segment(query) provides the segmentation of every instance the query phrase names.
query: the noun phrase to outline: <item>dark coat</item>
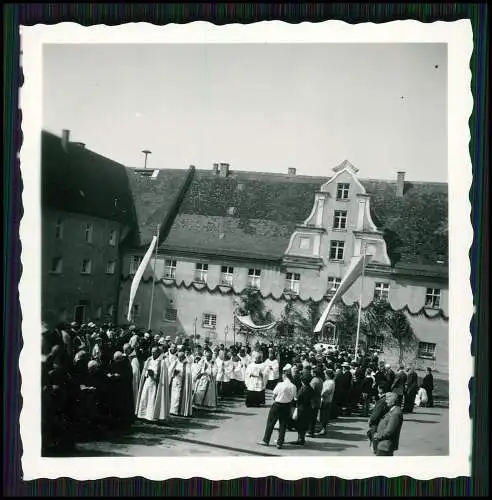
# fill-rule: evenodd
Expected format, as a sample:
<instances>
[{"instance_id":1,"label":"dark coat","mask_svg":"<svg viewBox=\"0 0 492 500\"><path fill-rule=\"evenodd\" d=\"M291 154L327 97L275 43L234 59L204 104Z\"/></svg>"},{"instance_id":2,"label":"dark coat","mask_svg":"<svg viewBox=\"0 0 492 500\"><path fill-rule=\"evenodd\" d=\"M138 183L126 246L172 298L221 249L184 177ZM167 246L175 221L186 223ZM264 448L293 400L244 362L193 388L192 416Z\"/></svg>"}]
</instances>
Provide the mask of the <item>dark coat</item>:
<instances>
[{"instance_id":1,"label":"dark coat","mask_svg":"<svg viewBox=\"0 0 492 500\"><path fill-rule=\"evenodd\" d=\"M433 391L434 387L433 375L429 373L424 377L422 384L422 386L428 393Z\"/></svg>"},{"instance_id":2,"label":"dark coat","mask_svg":"<svg viewBox=\"0 0 492 500\"><path fill-rule=\"evenodd\" d=\"M404 371L398 371L391 387L391 391L396 394L401 396L404 392L407 376Z\"/></svg>"},{"instance_id":3,"label":"dark coat","mask_svg":"<svg viewBox=\"0 0 492 500\"><path fill-rule=\"evenodd\" d=\"M375 437L377 450L388 452L393 452L398 450L401 430L403 422L403 415L399 407L396 406L389 410L380 421L377 428L377 432Z\"/></svg>"},{"instance_id":4,"label":"dark coat","mask_svg":"<svg viewBox=\"0 0 492 500\"><path fill-rule=\"evenodd\" d=\"M298 414L297 419L298 429L303 430L307 429L311 422L312 414L312 405L315 394L313 388L309 385L302 385L297 395L297 410Z\"/></svg>"},{"instance_id":5,"label":"dark coat","mask_svg":"<svg viewBox=\"0 0 492 500\"><path fill-rule=\"evenodd\" d=\"M372 436L376 431L378 425L381 420L388 411L389 410L386 401L384 394L383 396L379 398L374 407L369 418L369 423L368 421L370 435L370 439L372 439Z\"/></svg>"},{"instance_id":6,"label":"dark coat","mask_svg":"<svg viewBox=\"0 0 492 500\"><path fill-rule=\"evenodd\" d=\"M407 378L406 384L407 388L407 392L410 393L416 392L418 389L418 378L417 374L413 371L408 373Z\"/></svg>"}]
</instances>

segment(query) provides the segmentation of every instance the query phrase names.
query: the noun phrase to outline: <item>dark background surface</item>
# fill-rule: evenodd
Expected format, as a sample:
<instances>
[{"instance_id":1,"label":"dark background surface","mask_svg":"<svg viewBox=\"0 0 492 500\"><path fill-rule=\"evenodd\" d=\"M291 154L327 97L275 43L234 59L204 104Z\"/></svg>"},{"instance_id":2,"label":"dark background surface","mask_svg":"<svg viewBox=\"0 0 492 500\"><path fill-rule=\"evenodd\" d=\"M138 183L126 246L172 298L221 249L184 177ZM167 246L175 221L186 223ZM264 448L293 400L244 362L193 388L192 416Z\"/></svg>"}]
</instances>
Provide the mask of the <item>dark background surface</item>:
<instances>
[{"instance_id":1,"label":"dark background surface","mask_svg":"<svg viewBox=\"0 0 492 500\"><path fill-rule=\"evenodd\" d=\"M3 429L3 492L5 496L231 496L481 496L488 495L489 440L488 379L489 225L485 223L489 208L488 107L489 97L488 52L489 48L487 8L486 4L288 4L234 4L230 3L140 4L10 4L4 7L4 174L4 304L3 327L4 334L3 391L4 424ZM20 166L16 156L22 144L21 114L18 108L18 87L23 84L19 64L19 26L65 22L76 22L83 25L101 24L116 25L131 22L149 22L159 25L204 20L220 25L230 23L249 23L267 20L280 20L291 23L324 21L328 19L341 20L351 23L368 22L380 23L402 19L413 19L425 22L471 19L474 36L474 50L471 61L474 108L470 123L470 153L473 165L474 183L470 192L475 239L470 252L472 271L470 276L477 312L470 325L472 336L472 352L476 357L475 378L470 381L470 416L473 420L473 474L471 478L461 477L452 479L440 478L429 481L418 481L407 477L391 478L376 477L363 480L348 481L328 476L323 479L306 478L298 481L286 481L273 477L258 479L244 478L217 482L196 478L188 480L174 479L157 483L140 477L129 479L108 478L96 481L77 481L70 479L23 481L21 465L22 446L18 419L22 403L20 392L21 379L18 366L19 353L22 347L20 307L18 293L18 284L22 270L20 261L21 251L18 229L22 214Z\"/></svg>"}]
</instances>

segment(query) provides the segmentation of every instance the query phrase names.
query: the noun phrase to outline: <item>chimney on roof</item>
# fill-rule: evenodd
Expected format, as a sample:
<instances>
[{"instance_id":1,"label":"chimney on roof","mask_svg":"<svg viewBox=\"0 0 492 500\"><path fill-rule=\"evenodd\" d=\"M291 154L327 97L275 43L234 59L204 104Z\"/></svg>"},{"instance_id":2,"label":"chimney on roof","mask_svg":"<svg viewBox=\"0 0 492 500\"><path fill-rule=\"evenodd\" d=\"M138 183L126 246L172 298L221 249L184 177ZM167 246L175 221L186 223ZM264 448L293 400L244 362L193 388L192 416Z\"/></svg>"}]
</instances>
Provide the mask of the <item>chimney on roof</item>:
<instances>
[{"instance_id":1,"label":"chimney on roof","mask_svg":"<svg viewBox=\"0 0 492 500\"><path fill-rule=\"evenodd\" d=\"M142 154L143 153L145 158L144 161L144 169L147 168L147 159L149 154L151 154L153 153L149 150L142 150Z\"/></svg>"},{"instance_id":2,"label":"chimney on roof","mask_svg":"<svg viewBox=\"0 0 492 500\"><path fill-rule=\"evenodd\" d=\"M295 176L296 174L296 168L292 167L289 167L288 170L288 175L291 176Z\"/></svg>"},{"instance_id":3,"label":"chimney on roof","mask_svg":"<svg viewBox=\"0 0 492 500\"><path fill-rule=\"evenodd\" d=\"M215 175L216 173L216 176L219 172L219 163L213 163L213 171Z\"/></svg>"},{"instance_id":4,"label":"chimney on roof","mask_svg":"<svg viewBox=\"0 0 492 500\"><path fill-rule=\"evenodd\" d=\"M397 197L403 197L404 192L405 172L401 171L400 171L398 172L397 173L396 194Z\"/></svg>"},{"instance_id":5,"label":"chimney on roof","mask_svg":"<svg viewBox=\"0 0 492 500\"><path fill-rule=\"evenodd\" d=\"M66 129L63 129L62 131L62 135L61 140L62 146L64 150L68 150L67 149L70 139L70 130Z\"/></svg>"},{"instance_id":6,"label":"chimney on roof","mask_svg":"<svg viewBox=\"0 0 492 500\"><path fill-rule=\"evenodd\" d=\"M227 177L229 173L229 163L220 163L220 176L223 177Z\"/></svg>"},{"instance_id":7,"label":"chimney on roof","mask_svg":"<svg viewBox=\"0 0 492 500\"><path fill-rule=\"evenodd\" d=\"M85 143L81 142L74 142L76 143L72 143L79 147L83 149L85 148Z\"/></svg>"}]
</instances>

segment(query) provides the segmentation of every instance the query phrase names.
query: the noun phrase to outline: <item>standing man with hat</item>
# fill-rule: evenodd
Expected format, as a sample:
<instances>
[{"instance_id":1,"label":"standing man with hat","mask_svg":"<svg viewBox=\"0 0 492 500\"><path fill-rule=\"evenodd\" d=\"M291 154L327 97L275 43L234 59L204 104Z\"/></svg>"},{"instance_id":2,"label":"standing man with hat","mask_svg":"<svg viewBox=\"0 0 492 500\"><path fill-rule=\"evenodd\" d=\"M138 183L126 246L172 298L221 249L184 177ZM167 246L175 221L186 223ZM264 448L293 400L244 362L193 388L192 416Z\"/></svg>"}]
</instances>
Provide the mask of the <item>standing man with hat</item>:
<instances>
[{"instance_id":1,"label":"standing man with hat","mask_svg":"<svg viewBox=\"0 0 492 500\"><path fill-rule=\"evenodd\" d=\"M291 405L296 395L297 389L290 379L291 369L291 364L286 364L282 371L282 381L276 385L273 391L273 403L269 412L263 440L257 443L264 446L268 446L270 441L271 436L277 421L279 421L279 433L277 441L277 448L281 449L284 443L287 426L290 416Z\"/></svg>"}]
</instances>

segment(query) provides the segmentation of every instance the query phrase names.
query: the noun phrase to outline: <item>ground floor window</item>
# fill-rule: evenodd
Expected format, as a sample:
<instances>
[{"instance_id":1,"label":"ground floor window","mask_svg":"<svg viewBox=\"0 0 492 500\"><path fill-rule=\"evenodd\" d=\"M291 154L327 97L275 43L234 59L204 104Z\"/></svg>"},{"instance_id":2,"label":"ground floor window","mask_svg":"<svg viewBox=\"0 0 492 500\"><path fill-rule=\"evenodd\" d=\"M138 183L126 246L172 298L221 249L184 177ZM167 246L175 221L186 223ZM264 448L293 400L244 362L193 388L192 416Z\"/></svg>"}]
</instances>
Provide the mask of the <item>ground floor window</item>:
<instances>
[{"instance_id":1,"label":"ground floor window","mask_svg":"<svg viewBox=\"0 0 492 500\"><path fill-rule=\"evenodd\" d=\"M167 308L165 312L165 319L168 321L176 321L177 319L177 309L173 308Z\"/></svg>"},{"instance_id":2,"label":"ground floor window","mask_svg":"<svg viewBox=\"0 0 492 500\"><path fill-rule=\"evenodd\" d=\"M75 306L74 311L74 321L80 324L84 323L86 319L87 312L88 302L87 300L81 300L77 306Z\"/></svg>"},{"instance_id":3,"label":"ground floor window","mask_svg":"<svg viewBox=\"0 0 492 500\"><path fill-rule=\"evenodd\" d=\"M215 328L217 319L217 315L209 313L204 313L202 317L202 326L206 328Z\"/></svg>"},{"instance_id":4,"label":"ground floor window","mask_svg":"<svg viewBox=\"0 0 492 500\"><path fill-rule=\"evenodd\" d=\"M418 349L418 356L419 358L430 359L435 359L436 348L436 344L434 343L423 342L419 342Z\"/></svg>"}]
</instances>

